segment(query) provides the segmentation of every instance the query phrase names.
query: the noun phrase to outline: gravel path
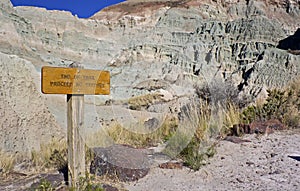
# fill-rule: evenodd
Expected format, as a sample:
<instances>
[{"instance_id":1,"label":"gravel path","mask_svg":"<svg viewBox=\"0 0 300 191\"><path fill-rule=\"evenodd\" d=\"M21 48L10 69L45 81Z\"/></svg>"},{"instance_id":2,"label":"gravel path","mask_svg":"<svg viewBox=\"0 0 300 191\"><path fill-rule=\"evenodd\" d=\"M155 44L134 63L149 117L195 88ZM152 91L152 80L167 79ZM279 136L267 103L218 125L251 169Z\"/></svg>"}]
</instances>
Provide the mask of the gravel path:
<instances>
[{"instance_id":1,"label":"gravel path","mask_svg":"<svg viewBox=\"0 0 300 191\"><path fill-rule=\"evenodd\" d=\"M258 136L253 134L244 136L244 139L252 141L238 144L227 141L221 141L217 148L217 154L210 160L209 164L205 166L196 172L190 170L186 168L180 169L167 169L153 168L147 176L135 182L127 183L126 188L131 191L138 191L142 190L149 191L181 191L218 190L247 190L263 191L270 190L274 191L279 190L297 191L300 190L300 161L291 158L290 155L296 156L300 156L300 129L276 132L272 134Z\"/></svg>"}]
</instances>

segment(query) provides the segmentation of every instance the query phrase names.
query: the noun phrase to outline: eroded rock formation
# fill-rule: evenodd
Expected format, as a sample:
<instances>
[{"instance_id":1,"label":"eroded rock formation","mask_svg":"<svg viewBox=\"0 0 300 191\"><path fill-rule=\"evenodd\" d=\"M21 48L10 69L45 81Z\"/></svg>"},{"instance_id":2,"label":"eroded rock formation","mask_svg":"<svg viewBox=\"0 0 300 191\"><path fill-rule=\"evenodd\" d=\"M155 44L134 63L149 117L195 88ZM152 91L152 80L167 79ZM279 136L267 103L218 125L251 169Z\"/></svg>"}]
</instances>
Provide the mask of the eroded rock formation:
<instances>
[{"instance_id":1,"label":"eroded rock formation","mask_svg":"<svg viewBox=\"0 0 300 191\"><path fill-rule=\"evenodd\" d=\"M105 103L122 104L132 97L157 93L166 99L151 102L145 109L149 114L163 112L167 110L176 111L176 106L194 94L194 84L210 83L218 79L222 82L231 81L240 94L248 95L254 98L263 93L268 88L276 87L280 88L285 86L292 80L299 76L300 66L300 56L280 48L280 42L290 36L298 34L300 26L300 0L186 0L182 1L174 0L150 0L145 1L137 0L131 0L105 9L88 19L79 19L67 12L49 11L40 8L26 7L13 7L8 0L0 2L0 53L1 81L0 85L1 119L1 148L8 150L21 150L29 144L37 144L41 141L32 138L41 134L49 137L57 135L53 128L64 129L64 123L56 123L63 114L63 106L55 101L46 101L47 97L41 94L39 87L41 67L46 65L66 67L73 62L81 62L85 68L111 71L111 95L97 97L97 105L104 105ZM30 131L27 135L29 142L23 141L22 137L9 137L6 133L18 131L22 127ZM86 98L89 103L94 98ZM89 119L86 125L90 125Z\"/></svg>"}]
</instances>

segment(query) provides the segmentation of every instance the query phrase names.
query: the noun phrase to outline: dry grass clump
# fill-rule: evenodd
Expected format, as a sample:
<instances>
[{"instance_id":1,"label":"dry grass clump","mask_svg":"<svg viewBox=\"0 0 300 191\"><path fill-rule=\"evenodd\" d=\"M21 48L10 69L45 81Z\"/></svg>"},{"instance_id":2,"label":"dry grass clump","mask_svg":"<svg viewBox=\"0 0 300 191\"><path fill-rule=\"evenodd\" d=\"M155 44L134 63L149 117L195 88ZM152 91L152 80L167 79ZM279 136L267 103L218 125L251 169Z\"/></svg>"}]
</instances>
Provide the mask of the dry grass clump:
<instances>
[{"instance_id":1,"label":"dry grass clump","mask_svg":"<svg viewBox=\"0 0 300 191\"><path fill-rule=\"evenodd\" d=\"M53 139L50 143L46 144L41 144L40 149L39 151L32 151L31 154L31 158L32 162L35 167L43 169L47 168L51 168L53 167L59 169L64 168L67 164L67 145L66 140L57 140Z\"/></svg>"},{"instance_id":2,"label":"dry grass clump","mask_svg":"<svg viewBox=\"0 0 300 191\"><path fill-rule=\"evenodd\" d=\"M114 140L109 136L107 131L106 128L99 128L99 130L92 131L90 132L86 132L82 133L83 139L87 147L91 148L96 147L106 147L112 145L114 142Z\"/></svg>"},{"instance_id":3,"label":"dry grass clump","mask_svg":"<svg viewBox=\"0 0 300 191\"><path fill-rule=\"evenodd\" d=\"M162 99L162 95L158 93L154 93L150 94L144 95L133 97L128 100L129 108L133 110L140 110L144 107L146 107L154 103L160 102L164 99Z\"/></svg>"},{"instance_id":4,"label":"dry grass clump","mask_svg":"<svg viewBox=\"0 0 300 191\"><path fill-rule=\"evenodd\" d=\"M169 139L176 130L176 129L178 125L178 121L173 117L166 117L162 125L158 128L151 132L145 133L137 133L129 130L117 123L114 124L106 129L106 132L109 137L113 139L115 143L122 144L130 145L135 147L139 147L152 146L162 142L168 139ZM142 122L141 125L140 129L144 128Z\"/></svg>"},{"instance_id":5,"label":"dry grass clump","mask_svg":"<svg viewBox=\"0 0 300 191\"><path fill-rule=\"evenodd\" d=\"M10 172L13 168L17 160L18 155L14 154L0 150L0 174L3 174L4 175Z\"/></svg>"},{"instance_id":6,"label":"dry grass clump","mask_svg":"<svg viewBox=\"0 0 300 191\"><path fill-rule=\"evenodd\" d=\"M199 140L204 140L208 137L215 137L230 130L234 125L240 123L240 109L231 102L224 104L219 103L214 105L209 103L200 101L200 104L195 104L189 108L188 113L185 114L186 118L184 124L190 128L195 130L195 137Z\"/></svg>"},{"instance_id":7,"label":"dry grass clump","mask_svg":"<svg viewBox=\"0 0 300 191\"><path fill-rule=\"evenodd\" d=\"M223 107L223 110L221 110L221 118L223 118L222 129L221 128L221 133L225 134L231 131L231 129L233 126L241 123L241 110L235 105L231 103L228 103L227 105Z\"/></svg>"},{"instance_id":8,"label":"dry grass clump","mask_svg":"<svg viewBox=\"0 0 300 191\"><path fill-rule=\"evenodd\" d=\"M17 163L24 160L24 158L29 159L30 157L31 162L32 163L28 163L28 165L33 167L38 171L44 170L48 168L54 168L59 170L63 168L67 165L67 146L66 141L62 140L52 140L50 143L46 144L42 144L39 151L33 150L35 151L31 151L31 156L29 157L24 155L24 156L19 155L21 154L12 154L8 152L0 151L0 174L6 174L10 172L14 167Z\"/></svg>"}]
</instances>

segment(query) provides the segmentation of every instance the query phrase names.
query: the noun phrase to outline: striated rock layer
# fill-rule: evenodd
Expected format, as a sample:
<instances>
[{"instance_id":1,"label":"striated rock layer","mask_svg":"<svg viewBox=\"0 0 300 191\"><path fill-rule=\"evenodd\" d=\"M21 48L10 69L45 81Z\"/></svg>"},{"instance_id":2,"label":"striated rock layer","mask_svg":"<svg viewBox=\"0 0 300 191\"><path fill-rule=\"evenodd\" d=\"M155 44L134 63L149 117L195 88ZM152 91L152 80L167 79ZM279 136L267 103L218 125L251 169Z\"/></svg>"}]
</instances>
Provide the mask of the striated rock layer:
<instances>
[{"instance_id":1,"label":"striated rock layer","mask_svg":"<svg viewBox=\"0 0 300 191\"><path fill-rule=\"evenodd\" d=\"M68 12L54 11L30 7L13 7L8 0L0 2L0 58L1 76L0 80L1 124L0 148L15 151L22 151L32 145L39 145L41 140L34 137L42 135L48 138L65 131L63 97L56 98L42 95L40 89L40 68L45 65L65 67L74 62L81 62L85 68L111 71L111 96L97 96L98 99L86 97L87 103L106 104L121 104L125 107L130 106L129 98L155 93L155 100L149 100L143 105L147 114L177 111L181 103L194 94L194 84L210 84L218 79L220 83L230 82L241 94L256 97L264 93L267 88L281 88L300 75L300 56L292 53L300 47L294 44L299 41L300 15L300 0L292 0L177 0L131 0L104 9L88 19L79 19ZM12 137L6 134L18 131L19 128L25 131L21 137ZM86 121L87 126L99 123L102 119L96 118Z\"/></svg>"}]
</instances>

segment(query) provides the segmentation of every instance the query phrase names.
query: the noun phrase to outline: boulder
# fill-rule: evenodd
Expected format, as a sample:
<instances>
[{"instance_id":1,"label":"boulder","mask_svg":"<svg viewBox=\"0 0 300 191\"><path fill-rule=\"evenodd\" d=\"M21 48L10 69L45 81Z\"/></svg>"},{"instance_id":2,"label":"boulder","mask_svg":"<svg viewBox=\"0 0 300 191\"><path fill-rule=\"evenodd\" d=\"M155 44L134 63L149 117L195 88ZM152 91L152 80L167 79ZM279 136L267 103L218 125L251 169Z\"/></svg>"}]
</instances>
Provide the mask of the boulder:
<instances>
[{"instance_id":1,"label":"boulder","mask_svg":"<svg viewBox=\"0 0 300 191\"><path fill-rule=\"evenodd\" d=\"M120 181L134 181L139 179L147 175L149 171L150 163L149 159L145 153L142 149L135 149L129 146L116 144L106 148L94 148L93 150L94 154L94 158L91 164L90 168L90 172L99 176L106 175L112 175L113 177L115 174Z\"/></svg>"}]
</instances>

